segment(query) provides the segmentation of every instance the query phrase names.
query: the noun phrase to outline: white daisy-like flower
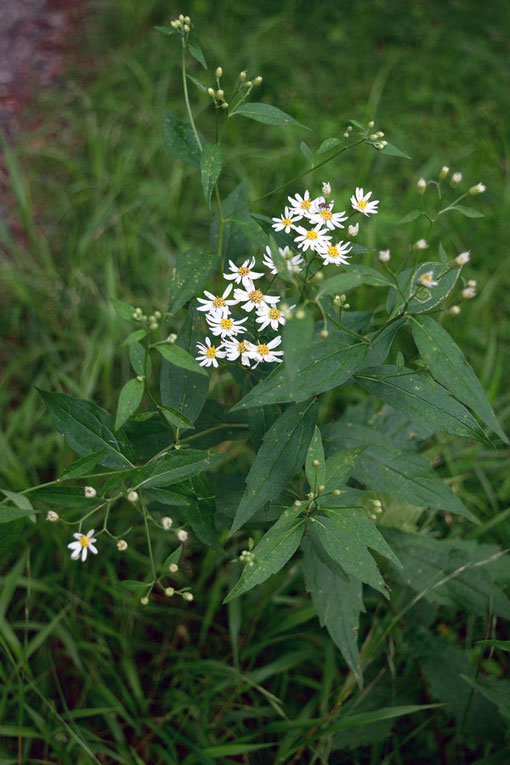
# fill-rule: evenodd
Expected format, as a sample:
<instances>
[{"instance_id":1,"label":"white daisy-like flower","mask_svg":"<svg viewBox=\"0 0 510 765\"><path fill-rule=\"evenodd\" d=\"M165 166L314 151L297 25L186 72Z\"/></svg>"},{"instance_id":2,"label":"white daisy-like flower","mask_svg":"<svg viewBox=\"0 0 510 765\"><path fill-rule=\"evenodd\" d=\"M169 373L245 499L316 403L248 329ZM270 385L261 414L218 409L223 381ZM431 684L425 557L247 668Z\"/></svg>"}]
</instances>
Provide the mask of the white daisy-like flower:
<instances>
[{"instance_id":1,"label":"white daisy-like flower","mask_svg":"<svg viewBox=\"0 0 510 765\"><path fill-rule=\"evenodd\" d=\"M470 258L470 251L466 251L461 253L455 258L455 263L460 266L462 266L469 262Z\"/></svg>"},{"instance_id":2,"label":"white daisy-like flower","mask_svg":"<svg viewBox=\"0 0 510 765\"><path fill-rule=\"evenodd\" d=\"M195 358L199 362L200 366L208 367L213 366L216 368L218 367L218 358L224 358L225 353L221 344L217 347L211 344L210 337L205 337L205 345L202 343L197 343L198 354Z\"/></svg>"},{"instance_id":3,"label":"white daisy-like flower","mask_svg":"<svg viewBox=\"0 0 510 765\"><path fill-rule=\"evenodd\" d=\"M283 248L278 248L280 254L285 261L288 269L291 273L297 273L303 269L299 265L303 263L303 257L299 254L293 256L290 247L286 246ZM270 270L270 273L274 275L278 274L278 271L274 262L272 252L269 246L266 246L266 253L263 257L263 265Z\"/></svg>"},{"instance_id":4,"label":"white daisy-like flower","mask_svg":"<svg viewBox=\"0 0 510 765\"><path fill-rule=\"evenodd\" d=\"M233 288L233 284L229 284L221 296L216 296L207 291L203 291L207 299L197 298L198 302L202 303L202 305L197 307L197 310L208 312L215 315L228 315L230 305L234 305L238 302L234 299L227 300L227 299Z\"/></svg>"},{"instance_id":5,"label":"white daisy-like flower","mask_svg":"<svg viewBox=\"0 0 510 765\"><path fill-rule=\"evenodd\" d=\"M376 200L369 201L372 194L371 190L365 194L363 188L356 187L355 194L350 199L352 207L367 216L371 214L376 214L378 211L377 207L380 201Z\"/></svg>"},{"instance_id":6,"label":"white daisy-like flower","mask_svg":"<svg viewBox=\"0 0 510 765\"><path fill-rule=\"evenodd\" d=\"M232 260L229 260L229 268L231 273L224 273L223 275L226 280L233 280L237 284L242 284L246 287L247 282L256 280L264 275L262 272L255 272L252 270L255 264L255 258L253 257L250 262L250 259L245 260L241 266L237 266Z\"/></svg>"},{"instance_id":7,"label":"white daisy-like flower","mask_svg":"<svg viewBox=\"0 0 510 765\"><path fill-rule=\"evenodd\" d=\"M349 225L348 228L348 235L351 237L356 237L359 232L359 222L354 225Z\"/></svg>"},{"instance_id":8,"label":"white daisy-like flower","mask_svg":"<svg viewBox=\"0 0 510 765\"><path fill-rule=\"evenodd\" d=\"M258 343L253 349L251 353L251 357L257 364L261 362L280 362L284 360L280 358L283 354L283 351L274 351L273 349L277 347L281 344L282 340L281 336L277 336L266 344L264 343Z\"/></svg>"},{"instance_id":9,"label":"white daisy-like flower","mask_svg":"<svg viewBox=\"0 0 510 765\"><path fill-rule=\"evenodd\" d=\"M391 253L389 249L385 249L387 250L383 250L379 251L379 260L382 262L387 262L389 261L391 257Z\"/></svg>"},{"instance_id":10,"label":"white daisy-like flower","mask_svg":"<svg viewBox=\"0 0 510 765\"><path fill-rule=\"evenodd\" d=\"M264 295L261 290L257 289L253 283L253 282L244 290L237 288L234 293L234 296L238 302L246 301L241 307L246 311L250 311L256 309L264 303L275 304L280 301L280 296L274 296Z\"/></svg>"},{"instance_id":11,"label":"white daisy-like flower","mask_svg":"<svg viewBox=\"0 0 510 765\"><path fill-rule=\"evenodd\" d=\"M51 522L55 522L59 520L59 514L52 510L49 510L46 517L46 520Z\"/></svg>"},{"instance_id":12,"label":"white daisy-like flower","mask_svg":"<svg viewBox=\"0 0 510 765\"><path fill-rule=\"evenodd\" d=\"M222 316L206 315L206 319L213 335L218 336L231 338L246 331L246 328L242 325L246 322L248 317L239 320L235 320L226 316Z\"/></svg>"},{"instance_id":13,"label":"white daisy-like flower","mask_svg":"<svg viewBox=\"0 0 510 765\"><path fill-rule=\"evenodd\" d=\"M310 198L310 194L308 190L305 190L304 196L297 194L293 197L287 197L290 204L291 212L299 219L305 217L307 219L312 211L313 202Z\"/></svg>"},{"instance_id":14,"label":"white daisy-like flower","mask_svg":"<svg viewBox=\"0 0 510 765\"><path fill-rule=\"evenodd\" d=\"M257 311L258 315L255 322L260 323L259 331L264 330L269 324L273 330L277 331L279 325L285 325L287 316L291 310L295 309L295 305L289 307L285 310L281 310L275 306L268 306L267 304L263 304Z\"/></svg>"},{"instance_id":15,"label":"white daisy-like flower","mask_svg":"<svg viewBox=\"0 0 510 765\"><path fill-rule=\"evenodd\" d=\"M424 273L420 276L419 281L422 286L428 287L437 286L440 282L433 280L434 275L433 271L429 271Z\"/></svg>"},{"instance_id":16,"label":"white daisy-like flower","mask_svg":"<svg viewBox=\"0 0 510 765\"><path fill-rule=\"evenodd\" d=\"M164 530L170 530L173 524L173 519L167 516L166 516L161 519L161 522Z\"/></svg>"},{"instance_id":17,"label":"white daisy-like flower","mask_svg":"<svg viewBox=\"0 0 510 765\"><path fill-rule=\"evenodd\" d=\"M119 551L124 551L127 549L128 545L128 543L124 540L122 539L117 541L117 547Z\"/></svg>"},{"instance_id":18,"label":"white daisy-like flower","mask_svg":"<svg viewBox=\"0 0 510 765\"><path fill-rule=\"evenodd\" d=\"M310 249L315 252L317 252L329 246L332 237L326 233L321 224L316 224L312 229L308 230L300 226L295 228L299 235L294 240L298 247L304 251Z\"/></svg>"},{"instance_id":19,"label":"white daisy-like flower","mask_svg":"<svg viewBox=\"0 0 510 765\"><path fill-rule=\"evenodd\" d=\"M186 542L188 538L188 532L180 528L177 532L177 538L182 542Z\"/></svg>"},{"instance_id":20,"label":"white daisy-like flower","mask_svg":"<svg viewBox=\"0 0 510 765\"><path fill-rule=\"evenodd\" d=\"M331 193L331 186L329 182L324 181L322 184L322 192L324 196L328 197Z\"/></svg>"},{"instance_id":21,"label":"white daisy-like flower","mask_svg":"<svg viewBox=\"0 0 510 765\"><path fill-rule=\"evenodd\" d=\"M314 211L310 218L310 221L313 225L319 223L330 230L334 230L336 228L345 228L342 224L347 218L347 217L344 211L335 213L332 211L334 203L334 199L330 202L326 202L324 197L320 197L314 201Z\"/></svg>"},{"instance_id":22,"label":"white daisy-like flower","mask_svg":"<svg viewBox=\"0 0 510 765\"><path fill-rule=\"evenodd\" d=\"M89 549L92 554L97 554L97 549L94 545L97 539L93 537L94 529L91 529L86 535L79 532L72 534L77 541L67 544L68 548L72 550L71 559L76 560L81 557L82 562L86 561Z\"/></svg>"},{"instance_id":23,"label":"white daisy-like flower","mask_svg":"<svg viewBox=\"0 0 510 765\"><path fill-rule=\"evenodd\" d=\"M250 365L250 354L254 348L253 344L246 340L241 341L235 340L225 340L224 346L226 357L229 361L236 361L240 356L242 364L249 367Z\"/></svg>"},{"instance_id":24,"label":"white daisy-like flower","mask_svg":"<svg viewBox=\"0 0 510 765\"><path fill-rule=\"evenodd\" d=\"M97 492L95 488L90 486L85 486L84 489L84 494L86 498L95 498L97 494Z\"/></svg>"},{"instance_id":25,"label":"white daisy-like flower","mask_svg":"<svg viewBox=\"0 0 510 765\"><path fill-rule=\"evenodd\" d=\"M342 264L347 265L349 264L347 253L351 251L352 245L346 242L341 241L334 245L330 245L319 253L319 255L323 260L325 265L332 263L336 265Z\"/></svg>"},{"instance_id":26,"label":"white daisy-like flower","mask_svg":"<svg viewBox=\"0 0 510 765\"><path fill-rule=\"evenodd\" d=\"M462 292L462 297L467 300L475 297L477 293L475 287L469 285L463 289Z\"/></svg>"},{"instance_id":27,"label":"white daisy-like flower","mask_svg":"<svg viewBox=\"0 0 510 765\"><path fill-rule=\"evenodd\" d=\"M280 231L284 230L288 234L291 230L291 229L295 228L294 223L302 218L300 216L296 216L293 210L286 206L283 214L279 217L272 217L273 222L272 227L276 231Z\"/></svg>"}]
</instances>

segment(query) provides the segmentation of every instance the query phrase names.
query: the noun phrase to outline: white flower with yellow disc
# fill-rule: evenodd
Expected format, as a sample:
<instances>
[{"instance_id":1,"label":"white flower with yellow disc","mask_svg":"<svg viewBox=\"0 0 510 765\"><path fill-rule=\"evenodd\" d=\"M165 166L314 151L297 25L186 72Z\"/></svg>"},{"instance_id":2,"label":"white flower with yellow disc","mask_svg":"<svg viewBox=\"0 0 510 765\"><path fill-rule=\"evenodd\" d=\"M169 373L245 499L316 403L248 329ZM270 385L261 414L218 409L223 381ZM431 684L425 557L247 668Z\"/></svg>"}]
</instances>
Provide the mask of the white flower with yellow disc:
<instances>
[{"instance_id":1,"label":"white flower with yellow disc","mask_svg":"<svg viewBox=\"0 0 510 765\"><path fill-rule=\"evenodd\" d=\"M234 296L237 302L241 302L245 301L241 307L246 311L252 311L254 308L257 309L265 303L272 304L277 304L280 300L280 296L274 296L264 295L261 290L257 289L256 288L252 281L244 290L237 288L234 293Z\"/></svg>"},{"instance_id":2,"label":"white flower with yellow disc","mask_svg":"<svg viewBox=\"0 0 510 765\"><path fill-rule=\"evenodd\" d=\"M226 280L231 280L235 282L235 284L241 284L246 287L248 282L253 281L265 275L261 272L255 272L252 270L255 264L255 258L248 259L243 262L241 266L237 266L232 260L229 260L229 265L230 273L224 273L223 275Z\"/></svg>"},{"instance_id":3,"label":"white flower with yellow disc","mask_svg":"<svg viewBox=\"0 0 510 765\"><path fill-rule=\"evenodd\" d=\"M250 355L252 359L256 362L256 365L261 362L280 362L284 360L279 357L283 356L283 351L277 351L273 350L280 345L282 341L282 337L278 336L267 343L259 343L253 347L253 349Z\"/></svg>"},{"instance_id":4,"label":"white flower with yellow disc","mask_svg":"<svg viewBox=\"0 0 510 765\"><path fill-rule=\"evenodd\" d=\"M200 366L208 367L213 366L216 368L218 367L218 358L224 358L225 353L221 344L217 347L211 344L210 337L205 337L205 344L201 343L197 343L198 354L195 358L199 362Z\"/></svg>"},{"instance_id":5,"label":"white flower with yellow disc","mask_svg":"<svg viewBox=\"0 0 510 765\"><path fill-rule=\"evenodd\" d=\"M322 227L320 223L308 230L301 226L296 228L298 235L294 240L298 247L304 251L311 250L315 252L321 251L329 246L332 237L326 233L327 229L325 231Z\"/></svg>"},{"instance_id":6,"label":"white flower with yellow disc","mask_svg":"<svg viewBox=\"0 0 510 765\"><path fill-rule=\"evenodd\" d=\"M351 196L350 200L353 208L367 216L371 214L376 214L378 211L377 207L380 201L376 200L369 201L372 194L371 190L365 194L363 188L356 187L355 194Z\"/></svg>"},{"instance_id":7,"label":"white flower with yellow disc","mask_svg":"<svg viewBox=\"0 0 510 765\"><path fill-rule=\"evenodd\" d=\"M269 324L274 331L278 330L279 325L285 325L288 313L296 306L292 306L283 311L275 306L270 306L264 303L257 311L256 323L260 323L259 331L264 330Z\"/></svg>"},{"instance_id":8,"label":"white flower with yellow disc","mask_svg":"<svg viewBox=\"0 0 510 765\"><path fill-rule=\"evenodd\" d=\"M206 315L206 320L210 328L213 335L223 338L227 337L231 338L246 331L246 329L243 325L247 320L248 317L239 320L235 320L230 317L224 316Z\"/></svg>"},{"instance_id":9,"label":"white flower with yellow disc","mask_svg":"<svg viewBox=\"0 0 510 765\"><path fill-rule=\"evenodd\" d=\"M221 296L217 296L207 291L203 291L207 299L197 298L198 302L203 304L197 307L197 310L207 312L216 315L228 315L230 310L229 306L238 303L235 299L227 299L233 288L233 284L229 284Z\"/></svg>"},{"instance_id":10,"label":"white flower with yellow disc","mask_svg":"<svg viewBox=\"0 0 510 765\"><path fill-rule=\"evenodd\" d=\"M83 534L80 532L74 533L73 536L77 541L68 544L68 548L72 550L71 559L76 560L80 558L83 563L86 559L89 551L96 555L98 551L94 544L97 539L93 537L94 529L91 529L87 534Z\"/></svg>"}]
</instances>

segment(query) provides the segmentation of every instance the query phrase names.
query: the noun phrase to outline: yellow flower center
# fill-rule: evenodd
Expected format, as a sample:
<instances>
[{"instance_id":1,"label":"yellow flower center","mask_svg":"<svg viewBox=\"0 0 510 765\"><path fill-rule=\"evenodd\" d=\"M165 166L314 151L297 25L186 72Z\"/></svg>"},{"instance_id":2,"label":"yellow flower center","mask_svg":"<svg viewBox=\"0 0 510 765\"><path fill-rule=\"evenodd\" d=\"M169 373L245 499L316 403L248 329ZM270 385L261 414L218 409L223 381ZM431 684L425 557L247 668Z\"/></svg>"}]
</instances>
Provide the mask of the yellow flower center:
<instances>
[{"instance_id":1,"label":"yellow flower center","mask_svg":"<svg viewBox=\"0 0 510 765\"><path fill-rule=\"evenodd\" d=\"M261 356L265 356L269 354L271 352L270 351L267 345L263 344L259 344L257 350L257 351Z\"/></svg>"},{"instance_id":2,"label":"yellow flower center","mask_svg":"<svg viewBox=\"0 0 510 765\"><path fill-rule=\"evenodd\" d=\"M243 276L248 276L250 272L250 269L246 267L239 267L238 272L239 275L245 277Z\"/></svg>"},{"instance_id":3,"label":"yellow flower center","mask_svg":"<svg viewBox=\"0 0 510 765\"><path fill-rule=\"evenodd\" d=\"M232 329L233 325L233 321L230 319L226 318L221 320L220 324L221 328L225 330L229 330Z\"/></svg>"},{"instance_id":4,"label":"yellow flower center","mask_svg":"<svg viewBox=\"0 0 510 765\"><path fill-rule=\"evenodd\" d=\"M213 302L213 306L217 308L225 306L225 300L221 297L216 297Z\"/></svg>"},{"instance_id":5,"label":"yellow flower center","mask_svg":"<svg viewBox=\"0 0 510 765\"><path fill-rule=\"evenodd\" d=\"M338 250L336 246L331 245L328 249L328 256L331 258L335 258L339 256L339 254Z\"/></svg>"},{"instance_id":6,"label":"yellow flower center","mask_svg":"<svg viewBox=\"0 0 510 765\"><path fill-rule=\"evenodd\" d=\"M365 210L367 206L367 202L363 199L359 200L357 205L358 209Z\"/></svg>"},{"instance_id":7,"label":"yellow flower center","mask_svg":"<svg viewBox=\"0 0 510 765\"><path fill-rule=\"evenodd\" d=\"M283 217L282 222L285 226L291 226L292 224L292 220L289 218L284 218Z\"/></svg>"},{"instance_id":8,"label":"yellow flower center","mask_svg":"<svg viewBox=\"0 0 510 765\"><path fill-rule=\"evenodd\" d=\"M318 235L317 236L317 232L315 230L311 230L307 232L306 237L307 239L312 240L316 240Z\"/></svg>"},{"instance_id":9,"label":"yellow flower center","mask_svg":"<svg viewBox=\"0 0 510 765\"><path fill-rule=\"evenodd\" d=\"M320 213L320 218L321 216L323 220L331 220L333 216L332 217L332 213L328 210L322 210Z\"/></svg>"},{"instance_id":10,"label":"yellow flower center","mask_svg":"<svg viewBox=\"0 0 510 765\"><path fill-rule=\"evenodd\" d=\"M214 358L216 355L216 349L214 346L210 346L212 347L207 348L205 355L209 358Z\"/></svg>"},{"instance_id":11,"label":"yellow flower center","mask_svg":"<svg viewBox=\"0 0 510 765\"><path fill-rule=\"evenodd\" d=\"M80 539L79 541L81 545L81 546L85 548L89 546L90 540L86 535L83 535Z\"/></svg>"},{"instance_id":12,"label":"yellow flower center","mask_svg":"<svg viewBox=\"0 0 510 765\"><path fill-rule=\"evenodd\" d=\"M262 292L259 290L255 290L251 292L250 291L249 296L250 300L255 304L257 304L263 302L264 297Z\"/></svg>"},{"instance_id":13,"label":"yellow flower center","mask_svg":"<svg viewBox=\"0 0 510 765\"><path fill-rule=\"evenodd\" d=\"M279 319L281 314L280 310L274 307L273 307L269 309L268 314L270 318L271 319L276 320L274 319Z\"/></svg>"},{"instance_id":14,"label":"yellow flower center","mask_svg":"<svg viewBox=\"0 0 510 765\"><path fill-rule=\"evenodd\" d=\"M300 208L305 210L309 210L311 208L311 204L310 200L303 200L300 205Z\"/></svg>"},{"instance_id":15,"label":"yellow flower center","mask_svg":"<svg viewBox=\"0 0 510 765\"><path fill-rule=\"evenodd\" d=\"M238 351L240 354L248 352L248 349L244 341L242 341L238 343Z\"/></svg>"}]
</instances>

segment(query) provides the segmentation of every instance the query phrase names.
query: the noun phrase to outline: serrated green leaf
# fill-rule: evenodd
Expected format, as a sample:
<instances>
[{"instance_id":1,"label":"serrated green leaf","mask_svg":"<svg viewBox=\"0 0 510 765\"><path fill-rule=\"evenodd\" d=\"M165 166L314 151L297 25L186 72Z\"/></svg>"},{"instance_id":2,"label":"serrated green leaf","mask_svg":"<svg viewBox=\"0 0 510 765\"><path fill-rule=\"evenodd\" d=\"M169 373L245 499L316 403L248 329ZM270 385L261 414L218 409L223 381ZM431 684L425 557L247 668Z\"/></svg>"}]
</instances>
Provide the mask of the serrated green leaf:
<instances>
[{"instance_id":1,"label":"serrated green leaf","mask_svg":"<svg viewBox=\"0 0 510 765\"><path fill-rule=\"evenodd\" d=\"M427 364L434 378L451 391L453 395L473 410L478 417L507 444L508 439L502 430L492 410L482 386L461 350L450 336L447 331L429 316L412 316L411 325L414 339L422 358Z\"/></svg>"},{"instance_id":2,"label":"serrated green leaf","mask_svg":"<svg viewBox=\"0 0 510 765\"><path fill-rule=\"evenodd\" d=\"M409 302L406 311L413 314L428 312L440 304L450 293L457 281L461 269L455 268L446 270L442 264L437 262L426 262L419 265L414 273L412 267L398 274L397 281ZM387 305L387 313L392 313L397 306L403 308L404 302L398 290L393 288L388 292ZM420 285L419 279L425 273L431 271L433 280L440 282L437 286L427 288Z\"/></svg>"},{"instance_id":3,"label":"serrated green leaf","mask_svg":"<svg viewBox=\"0 0 510 765\"><path fill-rule=\"evenodd\" d=\"M200 167L200 157L201 151L190 124L182 121L165 112L163 117L164 147L167 152L173 156L186 162L198 168ZM202 145L206 142L201 136Z\"/></svg>"},{"instance_id":4,"label":"serrated green leaf","mask_svg":"<svg viewBox=\"0 0 510 765\"><path fill-rule=\"evenodd\" d=\"M237 509L230 533L231 535L245 523L262 505L278 497L304 463L308 447L314 431L318 408L317 400L291 406L277 419L265 435L261 446L247 476L245 493Z\"/></svg>"},{"instance_id":5,"label":"serrated green leaf","mask_svg":"<svg viewBox=\"0 0 510 765\"><path fill-rule=\"evenodd\" d=\"M122 343L120 347L124 347L129 346L132 342L137 342L142 339L147 335L147 331L144 329L139 329L129 334Z\"/></svg>"},{"instance_id":6,"label":"serrated green leaf","mask_svg":"<svg viewBox=\"0 0 510 765\"><path fill-rule=\"evenodd\" d=\"M133 321L133 315L135 308L129 304L121 301L114 298L109 298L115 310L120 317L124 319L129 321Z\"/></svg>"},{"instance_id":7,"label":"serrated green leaf","mask_svg":"<svg viewBox=\"0 0 510 765\"><path fill-rule=\"evenodd\" d=\"M104 455L99 459L99 464L118 469L131 467L135 457L130 443L122 430L115 432L113 416L91 402L70 397L60 393L55 393L39 390L52 419L54 426L65 438L70 447L74 449L77 453L84 456L104 450Z\"/></svg>"},{"instance_id":8,"label":"serrated green leaf","mask_svg":"<svg viewBox=\"0 0 510 765\"><path fill-rule=\"evenodd\" d=\"M201 450L185 449L177 451L172 451L156 460L148 463L136 471L132 477L133 488L156 488L165 487L182 481L210 469L224 458L220 456L215 456Z\"/></svg>"},{"instance_id":9,"label":"serrated green leaf","mask_svg":"<svg viewBox=\"0 0 510 765\"><path fill-rule=\"evenodd\" d=\"M202 66L206 71L208 67L202 51L199 45L192 41L188 41L187 46L190 53Z\"/></svg>"},{"instance_id":10,"label":"serrated green leaf","mask_svg":"<svg viewBox=\"0 0 510 765\"><path fill-rule=\"evenodd\" d=\"M321 434L319 428L315 425L314 433L309 446L306 458L305 467L305 473L309 484L312 491L316 491L317 487L325 483L326 467ZM319 465L317 467L313 465L313 461L318 461Z\"/></svg>"},{"instance_id":11,"label":"serrated green leaf","mask_svg":"<svg viewBox=\"0 0 510 765\"><path fill-rule=\"evenodd\" d=\"M158 352L169 362L174 365L201 375L209 376L207 370L199 365L199 363L186 351L181 347L174 343L172 344L168 344L155 346Z\"/></svg>"},{"instance_id":12,"label":"serrated green leaf","mask_svg":"<svg viewBox=\"0 0 510 765\"><path fill-rule=\"evenodd\" d=\"M471 218L480 218L485 216L481 213L475 209L462 205L455 205L446 208L440 211L439 215L446 213L446 212L457 211L466 217Z\"/></svg>"},{"instance_id":13,"label":"serrated green leaf","mask_svg":"<svg viewBox=\"0 0 510 765\"><path fill-rule=\"evenodd\" d=\"M286 125L300 127L308 130L312 130L278 108L268 104L267 103L244 103L237 107L230 116L239 115L247 117L254 120L265 124L278 125Z\"/></svg>"},{"instance_id":14,"label":"serrated green leaf","mask_svg":"<svg viewBox=\"0 0 510 765\"><path fill-rule=\"evenodd\" d=\"M205 200L210 211L211 208L211 197L216 183L221 172L223 160L222 151L220 145L207 142L204 146L201 156L200 164L202 185Z\"/></svg>"},{"instance_id":15,"label":"serrated green leaf","mask_svg":"<svg viewBox=\"0 0 510 765\"><path fill-rule=\"evenodd\" d=\"M26 518L38 512L31 508L23 509L19 507L0 504L0 524L4 524Z\"/></svg>"},{"instance_id":16,"label":"serrated green leaf","mask_svg":"<svg viewBox=\"0 0 510 765\"><path fill-rule=\"evenodd\" d=\"M277 521L263 537L253 550L255 558L252 566L246 565L238 582L224 600L225 604L251 589L279 571L293 555L299 546L305 529L305 521L298 517L302 509L294 506L285 510Z\"/></svg>"},{"instance_id":17,"label":"serrated green leaf","mask_svg":"<svg viewBox=\"0 0 510 765\"><path fill-rule=\"evenodd\" d=\"M300 364L293 380L289 380L284 362L265 379L257 385L232 409L235 410L275 403L282 403L290 401L302 401L312 396L336 387L345 382L362 363L367 353L367 345L363 343L342 346L338 339L320 340L310 348L309 352Z\"/></svg>"},{"instance_id":18,"label":"serrated green leaf","mask_svg":"<svg viewBox=\"0 0 510 765\"><path fill-rule=\"evenodd\" d=\"M335 148L339 145L345 146L345 141L338 138L330 138L324 140L321 144L319 148L316 153L321 154L331 150L331 149Z\"/></svg>"},{"instance_id":19,"label":"serrated green leaf","mask_svg":"<svg viewBox=\"0 0 510 765\"><path fill-rule=\"evenodd\" d=\"M170 315L174 315L187 302L201 291L217 267L217 259L212 251L201 248L193 248L177 256L176 262L171 271L170 278L168 311Z\"/></svg>"},{"instance_id":20,"label":"serrated green leaf","mask_svg":"<svg viewBox=\"0 0 510 765\"><path fill-rule=\"evenodd\" d=\"M432 427L440 431L477 440L485 445L492 446L476 421L465 407L454 399L445 388L438 384L431 384L431 378L424 374L414 372L405 368L400 374L395 366L385 365L365 369L356 376L357 381L368 392L382 399L395 408L402 411L413 421L426 427Z\"/></svg>"},{"instance_id":21,"label":"serrated green leaf","mask_svg":"<svg viewBox=\"0 0 510 765\"><path fill-rule=\"evenodd\" d=\"M402 218L402 219L398 221L398 224L404 224L412 221L424 214L421 210L416 209L411 211Z\"/></svg>"},{"instance_id":22,"label":"serrated green leaf","mask_svg":"<svg viewBox=\"0 0 510 765\"><path fill-rule=\"evenodd\" d=\"M312 168L314 165L313 155L312 152L308 146L303 140L300 144L300 149L302 153L305 158L309 163Z\"/></svg>"},{"instance_id":23,"label":"serrated green leaf","mask_svg":"<svg viewBox=\"0 0 510 765\"><path fill-rule=\"evenodd\" d=\"M179 428L185 428L194 429L194 425L192 421L180 412L170 407L166 406L160 406L159 409L167 421L172 425Z\"/></svg>"},{"instance_id":24,"label":"serrated green leaf","mask_svg":"<svg viewBox=\"0 0 510 765\"><path fill-rule=\"evenodd\" d=\"M395 146L391 143L387 143L381 150L377 150L384 154L410 159L410 157Z\"/></svg>"},{"instance_id":25,"label":"serrated green leaf","mask_svg":"<svg viewBox=\"0 0 510 765\"><path fill-rule=\"evenodd\" d=\"M143 396L144 388L143 380L138 380L137 378L133 378L126 383L120 391L116 416L115 423L116 432L125 422L138 408Z\"/></svg>"},{"instance_id":26,"label":"serrated green leaf","mask_svg":"<svg viewBox=\"0 0 510 765\"><path fill-rule=\"evenodd\" d=\"M301 306L293 311L287 319L282 331L284 358L285 356L285 368L288 381L292 380L296 375L300 365L308 352L312 342L314 326L314 320L312 314L305 308Z\"/></svg>"}]
</instances>

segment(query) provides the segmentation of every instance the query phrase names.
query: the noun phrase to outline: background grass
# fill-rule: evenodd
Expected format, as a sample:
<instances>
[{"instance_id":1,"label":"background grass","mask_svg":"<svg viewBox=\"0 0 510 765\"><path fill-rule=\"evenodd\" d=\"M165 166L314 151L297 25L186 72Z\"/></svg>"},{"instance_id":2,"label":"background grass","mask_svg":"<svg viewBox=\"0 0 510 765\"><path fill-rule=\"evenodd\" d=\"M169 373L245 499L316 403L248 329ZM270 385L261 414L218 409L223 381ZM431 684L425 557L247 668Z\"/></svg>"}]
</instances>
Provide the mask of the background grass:
<instances>
[{"instance_id":1,"label":"background grass","mask_svg":"<svg viewBox=\"0 0 510 765\"><path fill-rule=\"evenodd\" d=\"M58 90L42 94L33 111L44 120L27 118L27 132L5 152L6 180L14 200L1 227L2 423L0 473L3 485L16 490L49 479L70 460L69 451L51 426L35 387L64 391L114 409L118 391L128 374L127 354L119 347L126 329L111 307L110 297L164 311L169 268L178 251L207 242L209 225L196 172L162 151L161 109L184 119L177 45L151 29L181 11L191 15L211 70L221 64L232 84L241 68L264 77L259 96L313 128L314 132L266 127L246 120L230 121L223 195L245 177L248 197L253 199L307 167L298 145L304 139L315 151L323 139L342 134L349 118L374 119L388 139L410 154L411 161L385 157L361 146L309 181L316 186L327 177L345 201L355 184L373 188L382 212L364 229L362 244L390 250L401 263L407 243L425 235L424 224L394 225L417 204L416 179L435 177L443 163L464 174L463 189L481 180L489 189L475 204L486 216L476 221L450 215L431 237L431 252L440 239L451 256L468 248L472 255L468 278L478 279L480 295L447 324L478 373L501 420L508 425L510 398L506 385L510 331L507 254L510 205L508 166L510 94L508 44L510 13L508 3L438 2L280 3L191 2L184 10L154 0L93 3L67 78ZM102 558L102 566L76 569L66 557L64 532L53 527L30 529L7 556L0 604L4 688L0 699L6 762L17 762L17 725L23 726L22 762L90 762L86 747L103 762L291 762L470 762L504 749L503 735L485 722L485 745L452 707L367 727L326 735L295 722L330 714L336 719L338 701L345 697L350 714L391 706L444 701L424 669L416 676L416 654L405 645L409 617L396 622L389 639L370 651L394 616L369 594L362 639L367 640L368 692L351 695L344 664L317 622L306 596L293 587L296 571L272 581L253 596L221 607L231 568L198 547L185 565L197 599L192 607L155 602L142 611L118 590L118 579L146 562L134 539L123 569L114 556ZM484 521L478 540L508 546L508 449L494 453L446 440L430 447L429 458L441 454L462 497ZM487 624L473 615L432 613L418 605L410 617L446 650L491 668L473 642L484 637ZM193 106L206 134L208 100L193 91ZM285 201L284 193L257 206L256 212L276 215ZM509 668L501 661L491 670L501 678ZM395 614L405 602L405 593L395 593ZM465 530L454 524L448 534L463 535Z\"/></svg>"}]
</instances>

